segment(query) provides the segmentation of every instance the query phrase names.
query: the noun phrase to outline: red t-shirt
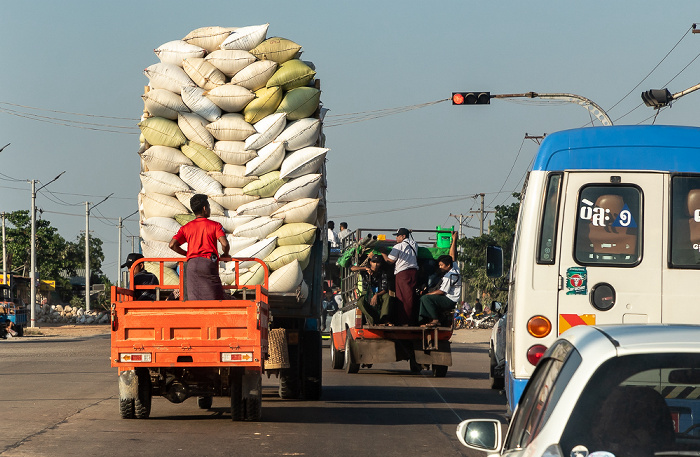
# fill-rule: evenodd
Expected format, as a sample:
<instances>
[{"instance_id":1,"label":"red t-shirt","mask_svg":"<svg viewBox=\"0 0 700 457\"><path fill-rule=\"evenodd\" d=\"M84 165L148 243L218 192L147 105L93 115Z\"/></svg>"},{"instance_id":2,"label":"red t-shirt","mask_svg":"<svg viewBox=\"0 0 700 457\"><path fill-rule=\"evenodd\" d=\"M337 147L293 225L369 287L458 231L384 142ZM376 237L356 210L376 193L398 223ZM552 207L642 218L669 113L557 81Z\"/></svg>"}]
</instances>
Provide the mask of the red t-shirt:
<instances>
[{"instance_id":1,"label":"red t-shirt","mask_svg":"<svg viewBox=\"0 0 700 457\"><path fill-rule=\"evenodd\" d=\"M181 227L173 238L181 245L187 242L187 260L197 257L204 257L209 258L213 255L218 256L217 239L225 235L223 228L221 224L203 217L199 217Z\"/></svg>"}]
</instances>

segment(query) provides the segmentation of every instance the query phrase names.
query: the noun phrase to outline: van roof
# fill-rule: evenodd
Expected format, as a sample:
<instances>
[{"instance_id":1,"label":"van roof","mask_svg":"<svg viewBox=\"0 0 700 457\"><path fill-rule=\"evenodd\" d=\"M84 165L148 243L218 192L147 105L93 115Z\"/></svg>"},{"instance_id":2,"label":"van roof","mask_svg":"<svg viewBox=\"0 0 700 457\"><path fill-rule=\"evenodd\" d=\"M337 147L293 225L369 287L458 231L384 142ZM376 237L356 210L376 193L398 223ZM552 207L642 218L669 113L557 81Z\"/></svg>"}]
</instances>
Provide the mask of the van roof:
<instances>
[{"instance_id":1,"label":"van roof","mask_svg":"<svg viewBox=\"0 0 700 457\"><path fill-rule=\"evenodd\" d=\"M579 170L648 170L674 172L700 172L700 128L680 126L610 126L573 129L557 132L547 136L542 143L533 166L533 170L550 171Z\"/></svg>"}]
</instances>

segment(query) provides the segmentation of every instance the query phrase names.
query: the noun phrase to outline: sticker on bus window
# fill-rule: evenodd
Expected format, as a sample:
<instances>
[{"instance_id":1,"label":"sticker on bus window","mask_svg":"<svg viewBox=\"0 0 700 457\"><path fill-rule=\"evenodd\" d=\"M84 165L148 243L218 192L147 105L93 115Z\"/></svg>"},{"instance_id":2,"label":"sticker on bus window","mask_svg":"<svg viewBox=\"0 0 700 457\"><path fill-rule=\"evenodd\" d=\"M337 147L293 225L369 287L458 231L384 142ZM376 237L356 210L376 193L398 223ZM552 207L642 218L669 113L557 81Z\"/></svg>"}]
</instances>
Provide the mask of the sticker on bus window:
<instances>
[{"instance_id":1,"label":"sticker on bus window","mask_svg":"<svg viewBox=\"0 0 700 457\"><path fill-rule=\"evenodd\" d=\"M566 285L567 289L566 295L587 295L587 271L586 267L569 267L567 271Z\"/></svg>"},{"instance_id":2,"label":"sticker on bus window","mask_svg":"<svg viewBox=\"0 0 700 457\"><path fill-rule=\"evenodd\" d=\"M612 225L614 227L622 227L637 228L637 225L627 204L625 204L623 208Z\"/></svg>"}]
</instances>

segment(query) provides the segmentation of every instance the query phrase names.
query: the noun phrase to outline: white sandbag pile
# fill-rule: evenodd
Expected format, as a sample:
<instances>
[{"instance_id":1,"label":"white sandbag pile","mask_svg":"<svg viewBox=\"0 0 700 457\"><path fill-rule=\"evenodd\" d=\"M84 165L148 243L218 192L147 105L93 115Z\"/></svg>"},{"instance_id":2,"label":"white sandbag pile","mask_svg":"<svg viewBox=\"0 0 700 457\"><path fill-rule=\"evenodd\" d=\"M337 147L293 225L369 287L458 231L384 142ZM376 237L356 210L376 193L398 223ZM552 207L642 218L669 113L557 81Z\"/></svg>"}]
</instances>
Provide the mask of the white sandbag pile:
<instances>
[{"instance_id":1,"label":"white sandbag pile","mask_svg":"<svg viewBox=\"0 0 700 457\"><path fill-rule=\"evenodd\" d=\"M139 196L142 248L147 257L179 257L167 249L167 242L181 225L193 219L188 199L195 193L207 194L212 208L212 219L221 223L228 237L232 256L261 258L271 271L271 290L278 292L296 292L302 297L309 291L302 278L319 228L325 234L325 161L328 150L321 132L320 88L313 63L300 60L301 45L284 38L267 38L269 24L242 27L205 27L194 30L181 39L166 42L154 50L159 60L144 71L150 82L143 97L145 109L141 123L141 192ZM239 264L239 284L262 284L264 270L254 261ZM234 263L222 263L220 273L224 284L235 283Z\"/></svg>"}]
</instances>

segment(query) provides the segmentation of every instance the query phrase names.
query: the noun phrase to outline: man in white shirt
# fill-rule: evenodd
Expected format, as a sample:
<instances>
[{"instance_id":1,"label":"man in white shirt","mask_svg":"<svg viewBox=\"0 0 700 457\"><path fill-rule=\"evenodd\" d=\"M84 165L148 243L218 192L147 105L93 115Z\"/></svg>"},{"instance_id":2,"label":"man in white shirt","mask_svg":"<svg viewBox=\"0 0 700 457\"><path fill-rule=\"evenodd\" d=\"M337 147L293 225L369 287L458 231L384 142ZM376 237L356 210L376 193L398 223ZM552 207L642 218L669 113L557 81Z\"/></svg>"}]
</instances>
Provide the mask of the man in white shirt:
<instances>
[{"instance_id":1,"label":"man in white shirt","mask_svg":"<svg viewBox=\"0 0 700 457\"><path fill-rule=\"evenodd\" d=\"M328 241L330 245L330 248L339 248L340 243L338 237L338 235L334 232L334 228L335 226L334 221L328 221L327 225L328 229Z\"/></svg>"},{"instance_id":2,"label":"man in white shirt","mask_svg":"<svg viewBox=\"0 0 700 457\"><path fill-rule=\"evenodd\" d=\"M435 327L440 325L440 318L448 312L454 310L460 299L461 293L461 273L456 258L456 245L457 233L453 232L450 250L450 254L438 257L438 268L443 274L439 288L422 296L419 302L419 320L425 323L421 326L428 327Z\"/></svg>"},{"instance_id":3,"label":"man in white shirt","mask_svg":"<svg viewBox=\"0 0 700 457\"><path fill-rule=\"evenodd\" d=\"M338 236L340 243L342 243L344 239L351 235L353 233L348 229L348 225L347 222L342 222L339 224L340 230Z\"/></svg>"},{"instance_id":4,"label":"man in white shirt","mask_svg":"<svg viewBox=\"0 0 700 457\"><path fill-rule=\"evenodd\" d=\"M395 287L396 297L400 304L397 308L396 319L398 325L410 325L415 323L413 314L415 299L415 290L417 282L418 265L417 258L418 248L416 243L410 236L409 230L405 228L400 228L395 234L397 243L388 255L382 252L384 260L394 265L395 279Z\"/></svg>"}]
</instances>

